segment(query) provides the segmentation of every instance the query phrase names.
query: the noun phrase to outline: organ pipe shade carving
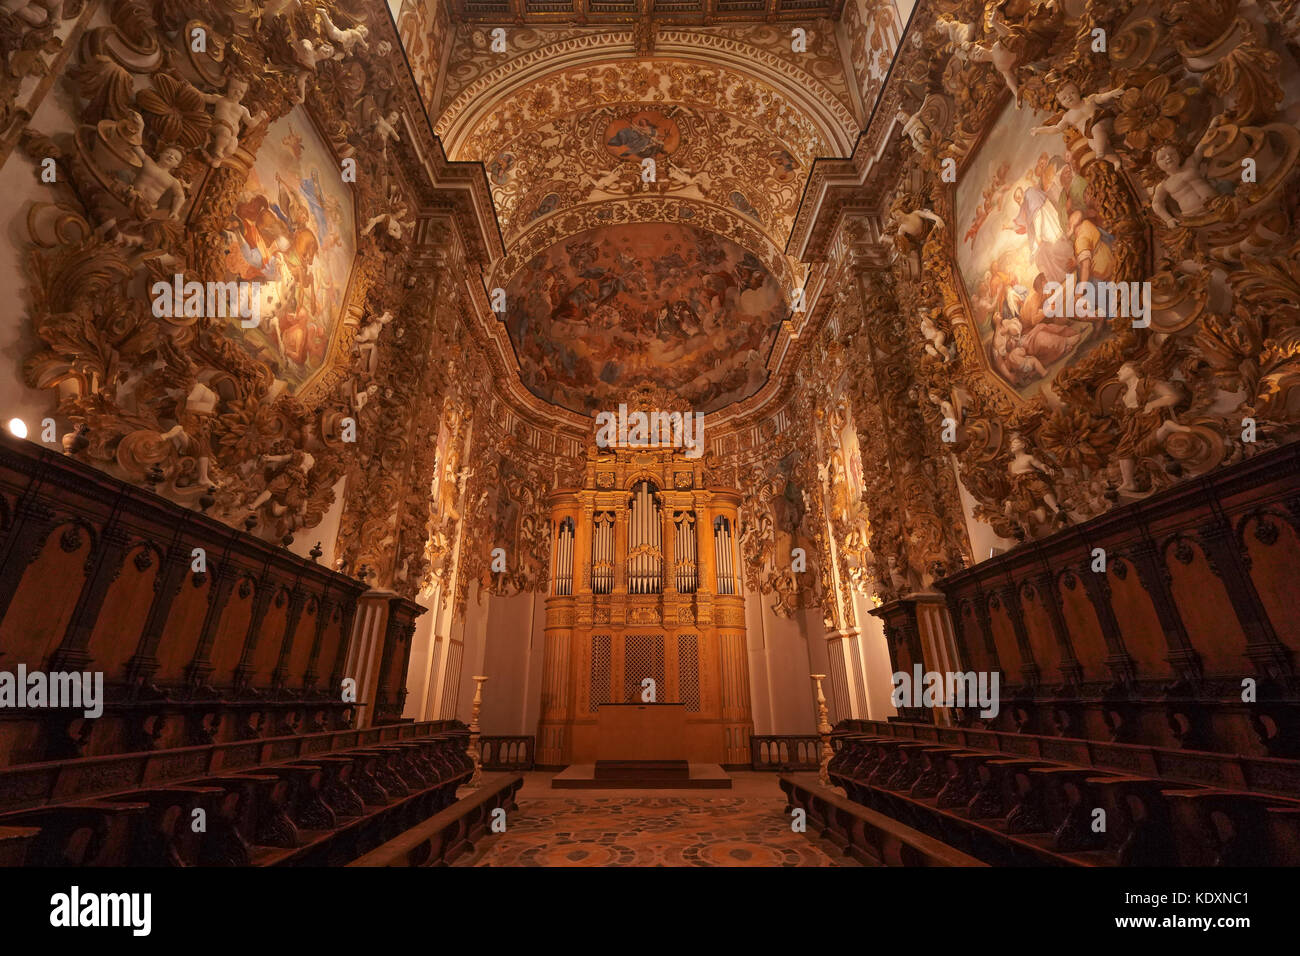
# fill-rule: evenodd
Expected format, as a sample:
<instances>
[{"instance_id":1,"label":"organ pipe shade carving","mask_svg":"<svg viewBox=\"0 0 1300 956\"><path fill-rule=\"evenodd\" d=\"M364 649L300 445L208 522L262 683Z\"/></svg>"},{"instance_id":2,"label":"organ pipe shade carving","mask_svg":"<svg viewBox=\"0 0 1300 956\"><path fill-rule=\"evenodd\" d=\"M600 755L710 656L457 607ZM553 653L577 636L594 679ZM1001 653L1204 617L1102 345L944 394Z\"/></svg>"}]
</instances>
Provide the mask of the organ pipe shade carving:
<instances>
[{"instance_id":1,"label":"organ pipe shade carving","mask_svg":"<svg viewBox=\"0 0 1300 956\"><path fill-rule=\"evenodd\" d=\"M714 530L717 577L717 593L721 595L731 595L736 593L731 541L731 528L729 520L724 516L718 516L714 522Z\"/></svg>"},{"instance_id":2,"label":"organ pipe shade carving","mask_svg":"<svg viewBox=\"0 0 1300 956\"><path fill-rule=\"evenodd\" d=\"M630 703L642 702L644 689L643 680L648 677L655 682L656 698L663 701L667 686L665 680L665 639L663 635L649 634L629 634L624 637L623 701Z\"/></svg>"},{"instance_id":3,"label":"organ pipe shade carving","mask_svg":"<svg viewBox=\"0 0 1300 956\"><path fill-rule=\"evenodd\" d=\"M592 542L592 563L591 584L593 593L602 594L611 594L614 577L614 542L615 538L614 517L613 512L600 512L595 515Z\"/></svg>"},{"instance_id":4,"label":"organ pipe shade carving","mask_svg":"<svg viewBox=\"0 0 1300 956\"><path fill-rule=\"evenodd\" d=\"M593 635L589 679L589 713L597 713L601 703L611 703L611 657L612 639L610 634Z\"/></svg>"},{"instance_id":5,"label":"organ pipe shade carving","mask_svg":"<svg viewBox=\"0 0 1300 956\"><path fill-rule=\"evenodd\" d=\"M649 594L662 592L662 530L660 509L653 485L647 481L641 481L635 485L630 505L627 562L628 594Z\"/></svg>"},{"instance_id":6,"label":"organ pipe shade carving","mask_svg":"<svg viewBox=\"0 0 1300 956\"><path fill-rule=\"evenodd\" d=\"M571 595L573 591L573 568L575 527L572 518L565 518L558 526L555 551L556 561L553 593L557 595Z\"/></svg>"},{"instance_id":7,"label":"organ pipe shade carving","mask_svg":"<svg viewBox=\"0 0 1300 956\"><path fill-rule=\"evenodd\" d=\"M681 512L674 517L674 548L676 589L681 593L695 593L697 589L698 567L696 518L693 512Z\"/></svg>"}]
</instances>

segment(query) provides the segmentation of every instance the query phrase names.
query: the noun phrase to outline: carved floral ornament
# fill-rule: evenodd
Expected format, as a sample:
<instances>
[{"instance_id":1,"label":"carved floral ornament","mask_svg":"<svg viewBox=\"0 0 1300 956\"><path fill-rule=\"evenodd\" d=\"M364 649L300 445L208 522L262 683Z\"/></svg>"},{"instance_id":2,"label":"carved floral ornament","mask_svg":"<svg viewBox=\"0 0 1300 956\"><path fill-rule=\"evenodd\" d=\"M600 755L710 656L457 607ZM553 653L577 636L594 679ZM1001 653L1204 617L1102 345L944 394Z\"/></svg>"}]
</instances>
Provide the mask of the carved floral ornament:
<instances>
[{"instance_id":1,"label":"carved floral ornament","mask_svg":"<svg viewBox=\"0 0 1300 956\"><path fill-rule=\"evenodd\" d=\"M974 501L974 515L1008 543L1035 538L1294 438L1299 417L1295 202L1300 132L1284 119L1292 100L1278 79L1299 69L1264 4L1077 2L1002 4L939 2L920 5L910 31L922 42L904 43L882 100L899 102L899 117L882 109L862 139L882 160L869 167L860 192L878 198L891 264L886 272L864 257L848 300L836 294L826 322L845 358L828 347L808 351L788 408L797 415L805 400L827 410L847 396L859 455L866 465L859 502L852 500L855 481L841 479L845 442L813 427L802 442L826 474L839 581L852 581L856 561L868 567L873 590L888 599L926 585L932 570L951 571L970 559L955 476ZM1133 284L1149 293L1149 324L1133 312L1089 317L1047 315L1034 295L1034 273ZM847 214L833 221L843 235L860 229ZM1057 219L1042 218L1042 197L1056 204ZM1107 52L1092 51L1096 30L1105 31ZM843 602L822 604L832 618Z\"/></svg>"},{"instance_id":2,"label":"carved floral ornament","mask_svg":"<svg viewBox=\"0 0 1300 956\"><path fill-rule=\"evenodd\" d=\"M1295 166L1300 147L1281 80L1297 66L1266 21L1276 4L1070 1L990 4L936 0L922 3L852 167L864 177L840 214L818 216L825 254L810 273L822 286L801 326L781 332L769 386L709 424L709 481L745 489L735 534L744 583L783 613L820 605L828 626L851 627L867 593L888 601L973 561L961 497L1010 547L1294 437L1300 250L1294 239ZM58 177L27 217L28 323L40 347L23 366L28 385L49 391L60 425L89 425L82 457L133 482L160 467L160 493L192 505L214 484L213 513L277 542L322 520L340 478L348 477L337 564L412 595L427 584L462 606L472 581L495 593L546 587L550 542L544 489L580 483L585 435L570 417L507 399L492 382L516 373L480 327L472 270L507 276L529 253L591 226L590 215L641 216L632 198L580 204L524 222L532 196L510 194L520 214L513 257L475 252L483 240L427 223L438 189L418 155L436 153L406 72L392 69L397 40L380 3L253 5L211 0L191 20L163 1L114 0L101 25L66 35L73 111L63 128L22 128L31 99L6 79L1 147L17 142L35 164L54 158ZM336 160L357 159L357 182L350 185L355 251L317 371L295 384L244 350L238 329L220 321L152 315L148 287L179 272L205 282L228 276L230 228L255 170L289 125ZM1150 326L1117 316L1083 336L1039 333L1027 347L1023 305L1033 281L1006 282L1000 299L971 272L969 232L989 190L994 232L1038 212L1013 191L1044 172L1069 198L1057 223L1070 256L1042 253L1043 274L1106 250L1111 280L1150 284ZM554 97L532 118L509 111L469 122L487 74L477 69L447 79L459 140L486 162L574 111L573 83L622 82L633 75L593 62L559 73L541 65L547 47L581 34L561 31L527 49L523 92ZM647 200L661 221L709 213L773 268L796 204L726 212L699 182ZM818 113L787 111L767 126L805 180L844 134L825 120L846 106L840 82L818 74ZM679 63L650 96L620 92L610 102L657 108L680 99L706 126L741 108L737 83L709 85ZM34 76L50 59L51 17L31 5L10 49L7 76ZM997 182L1008 127L1018 121L1052 131L1027 135L1035 155ZM852 24L884 37L894 28L853 7ZM494 574L489 556L496 545L524 558ZM873 97L884 70L848 78ZM756 45L775 57L775 46L740 36L700 42ZM358 423L357 445L342 442L342 419ZM1093 30L1105 30L1107 53L1091 52ZM792 569L792 549L805 549L806 570ZM1241 181L1244 159L1255 161L1254 182ZM189 42L196 28L208 38L204 53Z\"/></svg>"},{"instance_id":3,"label":"carved floral ornament","mask_svg":"<svg viewBox=\"0 0 1300 956\"><path fill-rule=\"evenodd\" d=\"M22 128L21 146L40 171L52 167L47 200L32 204L26 218L31 243L26 257L30 328L42 345L23 365L27 384L57 397L56 420L89 429L64 441L73 452L127 481L162 474L155 490L187 506L210 497L212 514L278 542L320 522L343 475L351 477L344 525L356 526L377 497L365 480L404 486L410 478L405 446L394 447L430 377L422 374L428 356L451 331L424 321L428 286L415 278L414 208L435 192L405 119L415 96L392 63L396 41L382 5L363 2L247 5L218 0L182 11L166 2L111 0L104 24L71 34L67 66L76 110L61 129ZM154 288L179 276L199 284L259 279L263 324L247 332L220 313L158 312ZM423 536L410 535L389 573L404 562L411 587L423 576ZM428 508L403 493L397 497L425 517L402 517L422 531ZM348 419L356 425L355 444L344 437Z\"/></svg>"}]
</instances>

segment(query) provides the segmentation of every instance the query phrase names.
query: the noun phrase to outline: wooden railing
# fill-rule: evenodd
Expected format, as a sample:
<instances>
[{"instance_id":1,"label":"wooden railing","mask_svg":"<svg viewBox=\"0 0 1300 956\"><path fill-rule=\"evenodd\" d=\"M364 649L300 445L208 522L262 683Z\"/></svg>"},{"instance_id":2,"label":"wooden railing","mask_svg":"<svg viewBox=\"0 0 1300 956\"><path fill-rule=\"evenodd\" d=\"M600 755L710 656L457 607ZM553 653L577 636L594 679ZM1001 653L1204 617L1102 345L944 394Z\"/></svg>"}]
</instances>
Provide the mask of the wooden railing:
<instances>
[{"instance_id":1,"label":"wooden railing","mask_svg":"<svg viewBox=\"0 0 1300 956\"><path fill-rule=\"evenodd\" d=\"M344 694L350 639L365 584L139 487L126 484L70 457L0 433L0 671L102 672L103 714L95 718L77 710L0 708L0 767L120 753L171 750L292 735L346 730L364 706L370 723L392 722L400 716L414 615L423 609L405 599L389 598L386 629L373 636L371 665L378 675L374 700Z\"/></svg>"},{"instance_id":2,"label":"wooden railing","mask_svg":"<svg viewBox=\"0 0 1300 956\"><path fill-rule=\"evenodd\" d=\"M320 757L357 748L380 748L411 740L443 734L457 736L459 750L464 751L469 735L463 723L454 720L382 725L369 728L266 738L247 741L35 763L0 769L0 813L72 801L87 801L108 794L143 786L163 786L205 775L245 773L269 764Z\"/></svg>"},{"instance_id":3,"label":"wooden railing","mask_svg":"<svg viewBox=\"0 0 1300 956\"><path fill-rule=\"evenodd\" d=\"M410 867L447 865L462 855L473 850L476 842L490 831L496 811L509 811L516 807L514 796L523 784L523 777L518 774L502 774L484 778L480 787L468 796L459 800L423 823L403 833L349 864L358 867Z\"/></svg>"},{"instance_id":4,"label":"wooden railing","mask_svg":"<svg viewBox=\"0 0 1300 956\"><path fill-rule=\"evenodd\" d=\"M857 804L833 790L820 787L814 777L800 778L783 773L778 780L791 809L803 809L807 814L808 833L822 836L839 846L846 855L868 865L927 867L982 867L988 864L883 814Z\"/></svg>"},{"instance_id":5,"label":"wooden railing","mask_svg":"<svg viewBox=\"0 0 1300 956\"><path fill-rule=\"evenodd\" d=\"M938 727L931 724L897 721L845 720L837 724L833 743L841 746L847 734L865 734L1004 753L1010 758L1042 758L1105 771L1126 772L1191 784L1207 785L1227 790L1253 791L1294 796L1300 793L1300 761L1285 759L1178 749L958 727Z\"/></svg>"},{"instance_id":6,"label":"wooden railing","mask_svg":"<svg viewBox=\"0 0 1300 956\"><path fill-rule=\"evenodd\" d=\"M819 736L813 735L752 735L751 740L752 770L771 771L815 770L819 767L818 753L820 744Z\"/></svg>"},{"instance_id":7,"label":"wooden railing","mask_svg":"<svg viewBox=\"0 0 1300 956\"><path fill-rule=\"evenodd\" d=\"M956 723L989 730L1175 749L1300 759L1300 619L1295 614L1294 565L1300 549L1300 443L1292 443L1220 469L940 578L934 588L944 596L910 595L871 611L884 621L893 672L956 670L1000 675L998 708L901 709L905 719ZM953 641L956 659L934 659L929 649Z\"/></svg>"},{"instance_id":8,"label":"wooden railing","mask_svg":"<svg viewBox=\"0 0 1300 956\"><path fill-rule=\"evenodd\" d=\"M491 736L483 735L479 742L483 770L502 771L520 771L533 769L535 756L535 740L533 736Z\"/></svg>"},{"instance_id":9,"label":"wooden railing","mask_svg":"<svg viewBox=\"0 0 1300 956\"><path fill-rule=\"evenodd\" d=\"M39 805L20 791L39 778L0 778L0 799L27 805L0 816L0 860L9 865L38 867L203 866L339 866L350 862L453 805L458 787L470 778L474 768L466 752L467 734L460 724L443 733L435 723L383 726L338 734L199 748L138 767L117 756L76 760L47 805ZM118 779L121 771L145 770L143 779ZM202 812L207 828L193 831L190 821Z\"/></svg>"}]
</instances>

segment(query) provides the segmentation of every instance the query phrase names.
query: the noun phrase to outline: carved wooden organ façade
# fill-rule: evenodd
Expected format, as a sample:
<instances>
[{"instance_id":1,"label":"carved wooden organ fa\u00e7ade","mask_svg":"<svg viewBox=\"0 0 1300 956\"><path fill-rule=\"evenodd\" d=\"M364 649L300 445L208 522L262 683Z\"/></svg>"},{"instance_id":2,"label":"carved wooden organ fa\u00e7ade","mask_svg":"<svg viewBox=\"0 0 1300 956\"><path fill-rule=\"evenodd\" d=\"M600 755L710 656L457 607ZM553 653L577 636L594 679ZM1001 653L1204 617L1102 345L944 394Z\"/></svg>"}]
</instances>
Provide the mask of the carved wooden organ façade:
<instances>
[{"instance_id":1,"label":"carved wooden organ fa\u00e7ade","mask_svg":"<svg viewBox=\"0 0 1300 956\"><path fill-rule=\"evenodd\" d=\"M550 496L553 542L552 594L547 598L546 641L537 751L540 765L593 762L596 758L596 718L599 704L641 701L646 677L654 680L654 700L686 704L688 760L725 764L748 763L752 729L743 598L739 595L735 535L739 491L707 486L703 461L670 448L617 448L589 457L583 488L558 490Z\"/></svg>"}]
</instances>

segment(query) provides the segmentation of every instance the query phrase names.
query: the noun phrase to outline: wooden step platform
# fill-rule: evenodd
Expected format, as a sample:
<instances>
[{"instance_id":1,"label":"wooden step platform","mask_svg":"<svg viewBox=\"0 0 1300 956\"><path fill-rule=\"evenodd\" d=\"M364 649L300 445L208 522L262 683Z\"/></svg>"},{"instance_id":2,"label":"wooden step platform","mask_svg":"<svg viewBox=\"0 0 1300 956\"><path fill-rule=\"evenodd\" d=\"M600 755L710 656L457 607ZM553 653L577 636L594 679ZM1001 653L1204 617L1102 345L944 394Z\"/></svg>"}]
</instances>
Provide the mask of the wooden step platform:
<instances>
[{"instance_id":1,"label":"wooden step platform","mask_svg":"<svg viewBox=\"0 0 1300 956\"><path fill-rule=\"evenodd\" d=\"M646 779L661 780L690 780L690 763L686 760L596 760L593 778L599 780L622 781L633 781Z\"/></svg>"},{"instance_id":2,"label":"wooden step platform","mask_svg":"<svg viewBox=\"0 0 1300 956\"><path fill-rule=\"evenodd\" d=\"M670 760L637 761L613 760L587 764L572 764L552 779L552 789L731 789L732 781L719 765Z\"/></svg>"}]
</instances>

